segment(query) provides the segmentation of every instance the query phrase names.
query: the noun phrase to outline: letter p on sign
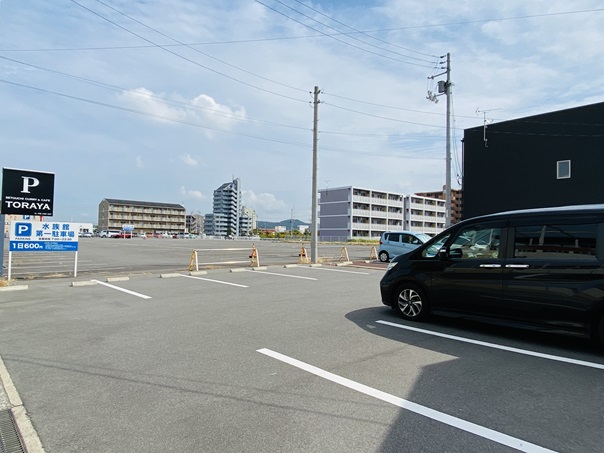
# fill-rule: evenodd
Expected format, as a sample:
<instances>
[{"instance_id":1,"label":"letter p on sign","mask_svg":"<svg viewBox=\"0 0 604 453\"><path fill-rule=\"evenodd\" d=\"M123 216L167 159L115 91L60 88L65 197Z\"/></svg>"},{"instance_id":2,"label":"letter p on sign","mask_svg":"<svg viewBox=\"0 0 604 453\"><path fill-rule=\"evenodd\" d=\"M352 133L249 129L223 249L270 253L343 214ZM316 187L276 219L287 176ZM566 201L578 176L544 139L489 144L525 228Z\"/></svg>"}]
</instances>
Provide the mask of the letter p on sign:
<instances>
[{"instance_id":1,"label":"letter p on sign","mask_svg":"<svg viewBox=\"0 0 604 453\"><path fill-rule=\"evenodd\" d=\"M30 223L21 223L19 222L15 224L15 236L18 237L28 237L32 236L32 224Z\"/></svg>"},{"instance_id":2,"label":"letter p on sign","mask_svg":"<svg viewBox=\"0 0 604 453\"><path fill-rule=\"evenodd\" d=\"M22 193L30 193L29 189L37 186L41 183L40 182L37 178L26 176L22 176L23 182L23 188L21 192Z\"/></svg>"}]
</instances>

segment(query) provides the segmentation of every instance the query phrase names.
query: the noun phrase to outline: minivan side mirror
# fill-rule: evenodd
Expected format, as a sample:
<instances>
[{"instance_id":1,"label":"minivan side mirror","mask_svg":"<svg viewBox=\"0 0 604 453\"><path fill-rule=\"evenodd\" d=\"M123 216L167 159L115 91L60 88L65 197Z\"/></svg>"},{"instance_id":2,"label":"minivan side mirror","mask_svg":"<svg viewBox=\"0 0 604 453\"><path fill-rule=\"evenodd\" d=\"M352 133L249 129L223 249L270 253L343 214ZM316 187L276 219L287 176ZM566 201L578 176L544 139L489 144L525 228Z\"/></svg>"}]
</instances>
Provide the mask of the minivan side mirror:
<instances>
[{"instance_id":1,"label":"minivan side mirror","mask_svg":"<svg viewBox=\"0 0 604 453\"><path fill-rule=\"evenodd\" d=\"M463 257L463 253L462 249L458 248L454 248L456 249L450 249L448 255L449 258L461 258Z\"/></svg>"},{"instance_id":2,"label":"minivan side mirror","mask_svg":"<svg viewBox=\"0 0 604 453\"><path fill-rule=\"evenodd\" d=\"M459 248L452 249L448 249L443 247L439 250L438 255L439 258L444 260L446 259L457 258L462 258L463 256L463 251Z\"/></svg>"}]
</instances>

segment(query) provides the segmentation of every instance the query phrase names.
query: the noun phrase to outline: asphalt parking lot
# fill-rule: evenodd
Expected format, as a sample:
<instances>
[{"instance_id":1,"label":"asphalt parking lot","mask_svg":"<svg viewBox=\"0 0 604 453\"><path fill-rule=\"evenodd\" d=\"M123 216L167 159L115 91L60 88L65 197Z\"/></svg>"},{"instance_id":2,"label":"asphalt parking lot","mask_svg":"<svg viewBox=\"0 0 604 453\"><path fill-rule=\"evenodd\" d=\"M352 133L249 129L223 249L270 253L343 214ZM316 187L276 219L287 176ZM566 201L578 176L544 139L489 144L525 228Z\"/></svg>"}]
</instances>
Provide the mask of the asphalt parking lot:
<instances>
[{"instance_id":1,"label":"asphalt parking lot","mask_svg":"<svg viewBox=\"0 0 604 453\"><path fill-rule=\"evenodd\" d=\"M129 274L152 274L188 270L193 256L193 251L197 249L197 262L200 269L210 269L249 266L253 247L257 250L260 265L273 265L298 263L303 246L309 258L311 254L310 243L243 240L165 239L151 238L147 239L79 238L79 253L67 252L12 252L11 269L11 278L18 280L52 277L71 277L76 273L78 277L101 275L105 276ZM318 258L321 262L330 263L344 261L347 255L350 260L362 261L370 259L372 245L339 244L321 243L318 247ZM8 275L8 252L5 252L4 265L5 275Z\"/></svg>"},{"instance_id":2,"label":"asphalt parking lot","mask_svg":"<svg viewBox=\"0 0 604 453\"><path fill-rule=\"evenodd\" d=\"M26 433L27 442L39 439L45 452L214 452L237 451L272 452L488 452L521 451L600 452L604 443L602 424L604 417L604 354L586 341L442 319L420 324L402 321L380 302L378 283L384 271L380 268L326 265L320 267L267 265L265 270L219 266L208 269L206 274L188 275L188 256L184 265L158 269L166 274L136 268L132 274L115 270L86 271L76 278L29 278L27 290L0 292L0 355L4 363L3 384L9 407L25 409L35 432ZM122 247L121 254L135 253Z\"/></svg>"}]
</instances>

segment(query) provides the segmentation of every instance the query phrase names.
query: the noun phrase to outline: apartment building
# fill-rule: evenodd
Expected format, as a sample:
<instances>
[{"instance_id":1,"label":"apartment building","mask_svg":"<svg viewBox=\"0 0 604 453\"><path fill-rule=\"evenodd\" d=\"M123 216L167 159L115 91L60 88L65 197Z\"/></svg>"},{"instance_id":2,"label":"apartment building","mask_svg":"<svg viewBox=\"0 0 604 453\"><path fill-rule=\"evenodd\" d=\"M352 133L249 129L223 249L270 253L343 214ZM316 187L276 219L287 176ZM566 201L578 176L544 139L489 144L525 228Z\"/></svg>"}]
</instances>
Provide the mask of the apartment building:
<instances>
[{"instance_id":1,"label":"apartment building","mask_svg":"<svg viewBox=\"0 0 604 453\"><path fill-rule=\"evenodd\" d=\"M319 236L321 241L334 241L364 238L371 239L378 239L384 231L405 229L434 235L444 229L445 219L445 203L428 197L408 196L401 194L350 186L344 187L324 189L319 191Z\"/></svg>"},{"instance_id":2,"label":"apartment building","mask_svg":"<svg viewBox=\"0 0 604 453\"><path fill-rule=\"evenodd\" d=\"M446 225L446 202L444 200L416 195L410 195L405 197L404 206L404 227L403 229L416 232L422 232L432 236L444 230Z\"/></svg>"},{"instance_id":3,"label":"apartment building","mask_svg":"<svg viewBox=\"0 0 604 453\"><path fill-rule=\"evenodd\" d=\"M458 223L462 218L462 191L458 189L451 189L451 225ZM440 191L428 192L423 192L417 193L414 195L425 197L438 199L445 200L446 196L445 187L442 188L444 189Z\"/></svg>"},{"instance_id":4,"label":"apartment building","mask_svg":"<svg viewBox=\"0 0 604 453\"><path fill-rule=\"evenodd\" d=\"M239 220L242 204L242 200L240 179L236 177L233 181L223 184L213 192L213 208L212 213L205 216L205 232L209 235L225 236L229 235L239 236Z\"/></svg>"},{"instance_id":5,"label":"apartment building","mask_svg":"<svg viewBox=\"0 0 604 453\"><path fill-rule=\"evenodd\" d=\"M257 227L257 215L254 209L243 206L242 201L241 186L240 179L236 177L233 181L223 184L213 192L213 213L205 215L205 234L215 236L225 236L229 235L238 236L251 236Z\"/></svg>"},{"instance_id":6,"label":"apartment building","mask_svg":"<svg viewBox=\"0 0 604 453\"><path fill-rule=\"evenodd\" d=\"M204 233L204 216L200 214L186 214L186 228L188 233L195 234L200 234Z\"/></svg>"},{"instance_id":7,"label":"apartment building","mask_svg":"<svg viewBox=\"0 0 604 453\"><path fill-rule=\"evenodd\" d=\"M257 216L256 211L250 208L244 206L241 210L241 214L239 219L239 223L240 235L245 236L252 236L254 231L257 229Z\"/></svg>"},{"instance_id":8,"label":"apartment building","mask_svg":"<svg viewBox=\"0 0 604 453\"><path fill-rule=\"evenodd\" d=\"M132 227L136 233L180 233L185 231L186 223L186 209L180 204L124 200L104 198L100 203L98 210L98 230L121 230L127 227Z\"/></svg>"}]
</instances>

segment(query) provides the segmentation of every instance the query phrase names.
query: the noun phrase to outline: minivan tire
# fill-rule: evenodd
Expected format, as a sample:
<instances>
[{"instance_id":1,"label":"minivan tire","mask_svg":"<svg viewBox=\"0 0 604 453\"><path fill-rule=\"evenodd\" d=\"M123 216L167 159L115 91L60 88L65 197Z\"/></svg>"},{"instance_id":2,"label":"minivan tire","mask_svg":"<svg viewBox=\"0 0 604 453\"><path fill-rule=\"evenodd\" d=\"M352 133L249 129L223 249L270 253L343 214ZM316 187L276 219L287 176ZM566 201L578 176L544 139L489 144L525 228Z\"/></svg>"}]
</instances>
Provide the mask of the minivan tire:
<instances>
[{"instance_id":1,"label":"minivan tire","mask_svg":"<svg viewBox=\"0 0 604 453\"><path fill-rule=\"evenodd\" d=\"M411 283L403 283L397 287L392 300L392 307L394 311L407 320L420 321L427 318L430 310L428 301L423 290Z\"/></svg>"},{"instance_id":2,"label":"minivan tire","mask_svg":"<svg viewBox=\"0 0 604 453\"><path fill-rule=\"evenodd\" d=\"M389 256L387 252L385 251L381 251L378 256L380 262L388 262L389 260Z\"/></svg>"}]
</instances>

